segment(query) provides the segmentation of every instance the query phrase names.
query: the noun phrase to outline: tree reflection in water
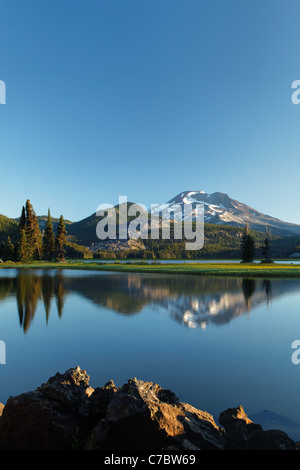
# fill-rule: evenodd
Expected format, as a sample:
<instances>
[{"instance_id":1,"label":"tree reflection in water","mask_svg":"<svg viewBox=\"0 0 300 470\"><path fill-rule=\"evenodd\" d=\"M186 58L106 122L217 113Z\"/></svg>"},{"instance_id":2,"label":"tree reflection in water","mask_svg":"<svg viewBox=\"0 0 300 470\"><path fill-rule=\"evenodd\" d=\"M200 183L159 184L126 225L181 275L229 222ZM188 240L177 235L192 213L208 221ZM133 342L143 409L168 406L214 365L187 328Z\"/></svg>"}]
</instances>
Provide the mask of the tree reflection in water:
<instances>
[{"instance_id":1,"label":"tree reflection in water","mask_svg":"<svg viewBox=\"0 0 300 470\"><path fill-rule=\"evenodd\" d=\"M48 323L50 312L52 299L55 297L59 316L61 317L63 312L65 290L63 286L64 282L64 277L62 273L59 273L53 276L48 273L39 274L31 273L24 271L19 271L15 279L17 304L20 324L25 332L27 331L34 317L39 300L43 302L46 314L46 323Z\"/></svg>"},{"instance_id":2,"label":"tree reflection in water","mask_svg":"<svg viewBox=\"0 0 300 470\"><path fill-rule=\"evenodd\" d=\"M15 277L0 277L0 302L5 302L7 298L16 297L19 322L24 331L27 332L40 302L44 308L46 321L48 325L51 308L55 302L58 317L62 317L67 294L76 294L92 303L98 307L104 307L109 310L126 316L140 313L148 304L153 308L159 308L167 311L170 317L184 326L191 328L199 327L204 329L209 323L220 324L228 323L238 316L249 312L255 307L293 291L299 289L299 280L278 280L219 277L165 275L129 273L71 273L61 270L17 270Z\"/></svg>"}]
</instances>

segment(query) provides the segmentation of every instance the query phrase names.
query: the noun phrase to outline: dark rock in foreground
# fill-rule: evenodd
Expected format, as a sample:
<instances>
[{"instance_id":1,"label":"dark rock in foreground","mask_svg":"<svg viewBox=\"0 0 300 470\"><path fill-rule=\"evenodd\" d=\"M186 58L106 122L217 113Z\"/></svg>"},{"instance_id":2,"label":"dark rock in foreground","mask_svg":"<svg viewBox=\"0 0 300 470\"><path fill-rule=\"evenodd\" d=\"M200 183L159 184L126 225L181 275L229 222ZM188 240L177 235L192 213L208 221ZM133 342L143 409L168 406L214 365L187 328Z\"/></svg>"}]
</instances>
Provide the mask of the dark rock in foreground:
<instances>
[{"instance_id":1,"label":"dark rock in foreground","mask_svg":"<svg viewBox=\"0 0 300 470\"><path fill-rule=\"evenodd\" d=\"M180 402L173 392L162 388L157 384L146 382L133 378L121 387L116 387L112 381L95 389L89 386L89 375L78 367L68 370L63 374L58 373L34 391L9 398L5 406L0 407L0 450L59 450L68 449L101 450L223 450L231 449L242 450L296 450L296 444L283 432L279 430L264 431L261 426L252 422L247 416L241 406L228 409L220 414L219 420L221 427L217 425L211 415L188 404Z\"/></svg>"}]
</instances>

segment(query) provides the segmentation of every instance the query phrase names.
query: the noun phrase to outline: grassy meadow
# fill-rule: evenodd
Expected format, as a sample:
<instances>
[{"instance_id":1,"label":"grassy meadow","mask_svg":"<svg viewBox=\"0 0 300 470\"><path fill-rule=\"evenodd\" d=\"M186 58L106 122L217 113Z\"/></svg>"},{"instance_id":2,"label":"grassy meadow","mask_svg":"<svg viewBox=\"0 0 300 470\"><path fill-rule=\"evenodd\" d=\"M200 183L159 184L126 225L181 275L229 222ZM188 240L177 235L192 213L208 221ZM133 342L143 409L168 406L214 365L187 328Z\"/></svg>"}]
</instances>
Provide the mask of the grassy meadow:
<instances>
[{"instance_id":1,"label":"grassy meadow","mask_svg":"<svg viewBox=\"0 0 300 470\"><path fill-rule=\"evenodd\" d=\"M300 278L300 265L281 262L281 264L271 263L268 264L264 263L238 263L218 262L214 263L210 262L205 262L197 263L197 261L190 263L164 263L154 262L148 263L144 261L134 261L130 262L122 261L116 261L109 263L105 261L94 261L88 262L76 260L68 260L64 262L54 262L38 261L29 263L5 262L0 264L0 268L33 269L77 269L107 271L122 272L152 273L169 274L180 274L185 275L190 274L213 276L263 277L268 278L278 277L279 278Z\"/></svg>"}]
</instances>

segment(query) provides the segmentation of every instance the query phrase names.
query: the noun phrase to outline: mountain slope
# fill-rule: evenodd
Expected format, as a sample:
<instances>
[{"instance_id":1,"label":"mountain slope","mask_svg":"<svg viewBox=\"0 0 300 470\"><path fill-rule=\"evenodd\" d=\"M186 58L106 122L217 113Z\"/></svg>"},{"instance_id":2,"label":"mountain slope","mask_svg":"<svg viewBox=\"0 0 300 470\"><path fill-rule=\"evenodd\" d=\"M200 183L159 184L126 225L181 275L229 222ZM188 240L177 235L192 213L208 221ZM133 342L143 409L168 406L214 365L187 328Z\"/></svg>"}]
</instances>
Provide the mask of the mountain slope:
<instances>
[{"instance_id":1,"label":"mountain slope","mask_svg":"<svg viewBox=\"0 0 300 470\"><path fill-rule=\"evenodd\" d=\"M168 201L166 205L170 206L177 203L182 209L182 215L184 214L183 205L192 205L192 216L195 221L199 216L196 212L196 204L204 204L204 221L207 223L237 226L245 226L247 223L251 229L265 232L267 226L271 229L271 233L275 235L300 235L300 225L289 223L262 213L245 204L233 199L226 194L219 192L210 194L203 191L184 191Z\"/></svg>"}]
</instances>

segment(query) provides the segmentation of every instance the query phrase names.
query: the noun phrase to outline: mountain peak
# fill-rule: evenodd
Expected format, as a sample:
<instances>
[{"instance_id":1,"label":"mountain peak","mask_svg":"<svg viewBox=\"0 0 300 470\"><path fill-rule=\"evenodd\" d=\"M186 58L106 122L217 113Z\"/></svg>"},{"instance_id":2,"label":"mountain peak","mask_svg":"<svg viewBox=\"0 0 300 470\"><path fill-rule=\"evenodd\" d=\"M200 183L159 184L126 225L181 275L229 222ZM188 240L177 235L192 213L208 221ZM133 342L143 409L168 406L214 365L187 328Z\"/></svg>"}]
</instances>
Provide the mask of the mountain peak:
<instances>
[{"instance_id":1,"label":"mountain peak","mask_svg":"<svg viewBox=\"0 0 300 470\"><path fill-rule=\"evenodd\" d=\"M192 204L192 214L193 220L197 220L196 204L204 204L204 222L222 225L243 226L248 225L252 229L265 232L267 226L271 229L271 233L279 235L293 235L300 234L300 226L286 222L262 213L243 203L231 198L228 194L220 192L216 192L209 194L202 190L196 191L184 191L178 194L173 198L169 200L166 204L170 206L174 204L184 205L185 204Z\"/></svg>"}]
</instances>

